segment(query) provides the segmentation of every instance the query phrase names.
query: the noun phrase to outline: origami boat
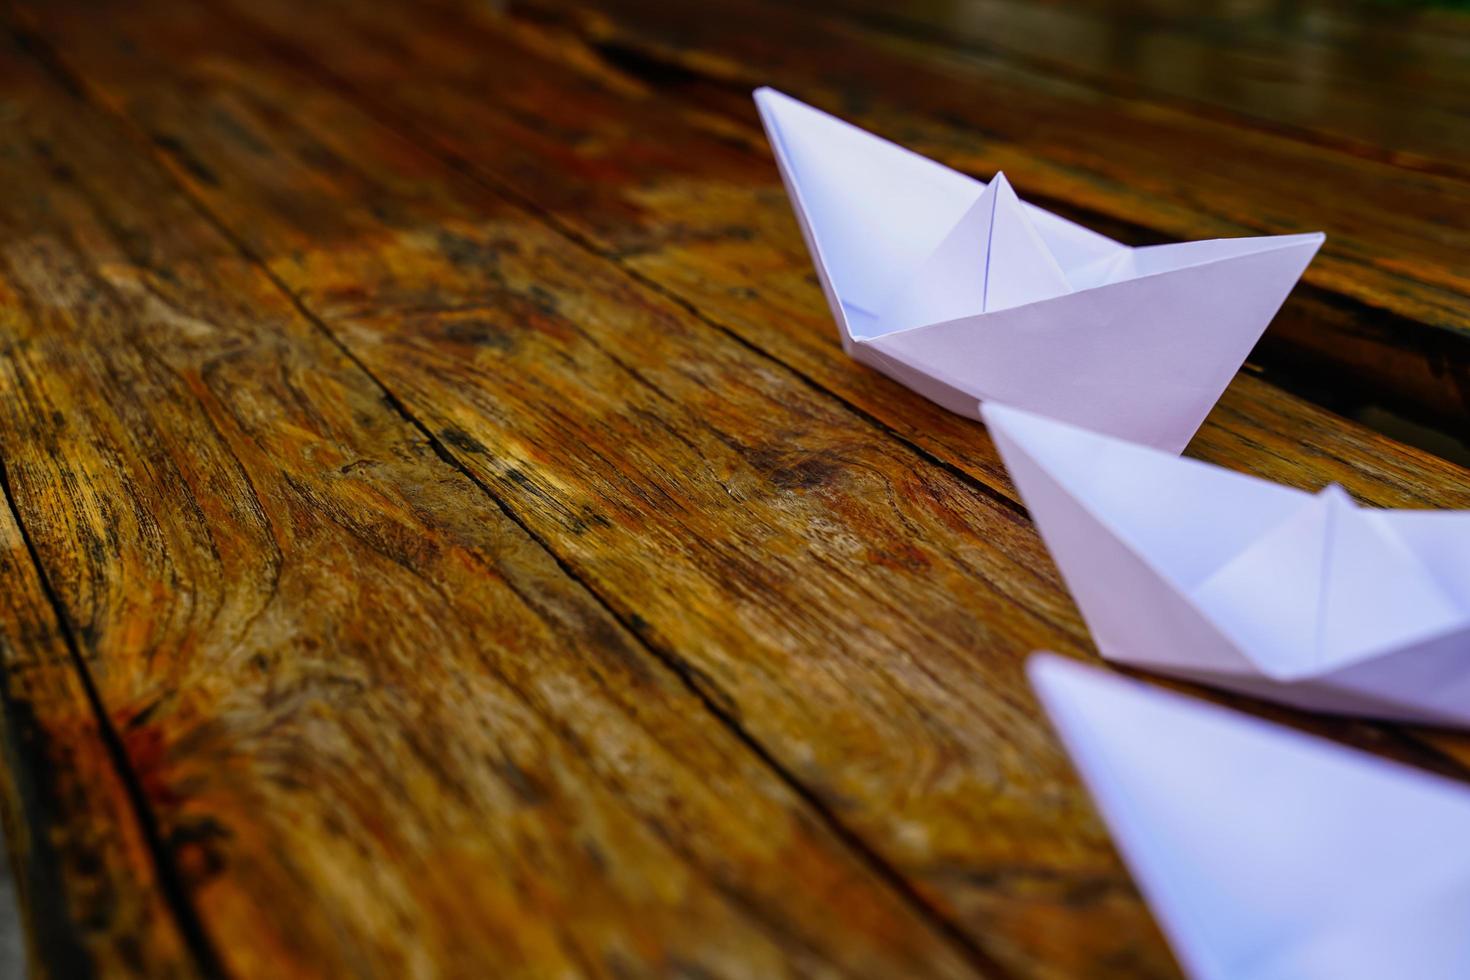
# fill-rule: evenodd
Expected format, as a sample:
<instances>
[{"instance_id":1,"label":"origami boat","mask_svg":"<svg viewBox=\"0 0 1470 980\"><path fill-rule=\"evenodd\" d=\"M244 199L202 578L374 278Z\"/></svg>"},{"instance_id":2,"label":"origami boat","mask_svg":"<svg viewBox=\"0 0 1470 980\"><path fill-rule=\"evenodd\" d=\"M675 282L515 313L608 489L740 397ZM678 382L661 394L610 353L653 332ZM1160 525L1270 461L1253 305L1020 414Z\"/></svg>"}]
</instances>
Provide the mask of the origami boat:
<instances>
[{"instance_id":1,"label":"origami boat","mask_svg":"<svg viewBox=\"0 0 1470 980\"><path fill-rule=\"evenodd\" d=\"M1113 660L1307 709L1430 724L1470 726L1470 512L1361 509L1337 486L1313 495L990 402L983 415L1007 467L1104 656Z\"/></svg>"},{"instance_id":2,"label":"origami boat","mask_svg":"<svg viewBox=\"0 0 1470 980\"><path fill-rule=\"evenodd\" d=\"M1436 980L1470 977L1470 851L1464 841L1470 821L1470 787L1237 713L1043 653L1027 664L1034 685L1182 966L1196 980L1373 980L1390 977Z\"/></svg>"},{"instance_id":3,"label":"origami boat","mask_svg":"<svg viewBox=\"0 0 1470 980\"><path fill-rule=\"evenodd\" d=\"M1133 248L1020 201L1001 173L987 185L765 87L754 97L847 353L951 410L975 418L977 401L994 399L1174 452L1182 450L1250 351L1323 241L1321 233L1216 240Z\"/></svg>"}]
</instances>

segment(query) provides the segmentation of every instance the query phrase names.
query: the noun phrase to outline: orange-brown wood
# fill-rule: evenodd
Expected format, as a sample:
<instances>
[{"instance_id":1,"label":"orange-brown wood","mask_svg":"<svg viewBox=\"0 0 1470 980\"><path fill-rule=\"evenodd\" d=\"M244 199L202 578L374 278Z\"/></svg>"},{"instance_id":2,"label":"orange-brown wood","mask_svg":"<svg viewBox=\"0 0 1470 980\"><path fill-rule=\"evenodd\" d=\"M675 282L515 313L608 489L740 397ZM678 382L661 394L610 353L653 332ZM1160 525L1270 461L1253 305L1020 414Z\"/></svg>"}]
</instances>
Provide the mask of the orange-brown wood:
<instances>
[{"instance_id":1,"label":"orange-brown wood","mask_svg":"<svg viewBox=\"0 0 1470 980\"><path fill-rule=\"evenodd\" d=\"M187 976L193 971L186 944L159 882L145 831L87 692L86 668L73 656L9 505L0 510L0 707L4 707L0 743L4 767L0 777L0 805L15 875L24 901L30 960L39 966L36 976L79 977L89 973L165 977ZM0 364L0 390L10 391L9 350ZM8 313L2 321L8 339L15 321ZM0 285L7 311L16 297ZM0 443L8 450L12 431Z\"/></svg>"},{"instance_id":2,"label":"orange-brown wood","mask_svg":"<svg viewBox=\"0 0 1470 980\"><path fill-rule=\"evenodd\" d=\"M1177 970L1026 688L1020 663L1038 645L1090 658L1090 641L979 426L946 414L843 357L738 78L757 70L698 51L670 56L654 26L539 5L498 16L453 6L259 1L209 9L179 0L136 6L31 4L7 14L26 51L9 53L4 84L34 93L0 145L0 224L19 242L0 270L9 290L0 426L9 498L90 672L65 659L57 685L94 678L104 724L126 734L109 767L80 786L135 785L157 841L106 840L106 868L156 863L171 891L140 881L129 901L167 909L116 927L160 963L178 962L177 921L192 969L241 975L817 975L1174 976ZM1388 505L1470 506L1466 471L1351 424L1258 379L1240 377L1190 451L1302 487L1337 479L1362 499ZM1465 779L1470 772L1466 738L1294 714L1235 699L1243 707ZM52 609L24 547L0 573L28 586L33 619ZM916 128L939 134L936 104L915 98ZM90 817L66 812L56 826L86 834ZM102 974L149 971L99 957ZM893 109L849 109L879 127ZM747 28L731 50L765 51ZM751 4L756 30L778 15ZM77 852L64 836L51 866Z\"/></svg>"},{"instance_id":3,"label":"orange-brown wood","mask_svg":"<svg viewBox=\"0 0 1470 980\"><path fill-rule=\"evenodd\" d=\"M28 691L12 692L6 710L22 711L27 696L58 782L74 793L49 844L74 864L95 848L113 895L64 894L34 915L69 913L79 931L95 909L135 954L92 958L97 974L163 976L174 950L168 913L149 908L147 863L131 882L127 819L104 804L120 776L133 780L160 833L154 855L181 883L179 913L203 929L189 972L258 977L560 975L973 975L969 954L915 910L915 903L595 599L393 405L391 398L192 206L126 131L36 71L25 79L32 96L3 137L0 168L6 310L1 425L9 490L97 687L105 722L121 734L119 769L88 746L97 718L75 704L76 673L52 682L26 659L65 658L36 612L6 645ZM6 595L28 583L25 551L6 549ZM74 977L65 945L39 950L57 976Z\"/></svg>"}]
</instances>

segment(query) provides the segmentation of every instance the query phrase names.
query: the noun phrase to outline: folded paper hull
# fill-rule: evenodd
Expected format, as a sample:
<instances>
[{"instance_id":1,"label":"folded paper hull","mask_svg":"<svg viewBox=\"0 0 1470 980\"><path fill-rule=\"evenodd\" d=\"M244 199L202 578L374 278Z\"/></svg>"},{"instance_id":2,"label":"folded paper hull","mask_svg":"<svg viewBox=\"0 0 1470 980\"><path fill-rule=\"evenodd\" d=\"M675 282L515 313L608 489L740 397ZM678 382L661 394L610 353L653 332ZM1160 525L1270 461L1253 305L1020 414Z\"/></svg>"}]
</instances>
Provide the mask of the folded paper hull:
<instances>
[{"instance_id":1,"label":"folded paper hull","mask_svg":"<svg viewBox=\"0 0 1470 980\"><path fill-rule=\"evenodd\" d=\"M955 412L977 418L977 402L993 400L1170 452L1180 452L1194 435L1316 252L1321 236L1305 235L1263 240L1259 251L1109 284L1014 308L857 340L852 354ZM864 357L869 349L881 358Z\"/></svg>"},{"instance_id":2,"label":"folded paper hull","mask_svg":"<svg viewBox=\"0 0 1470 980\"><path fill-rule=\"evenodd\" d=\"M1130 648L1100 649L1104 656L1119 663L1146 666L1168 676L1271 701L1303 710L1413 724L1470 729L1470 643L1470 632L1460 632L1419 648L1404 650L1316 678L1290 680L1138 663L1130 654Z\"/></svg>"}]
</instances>

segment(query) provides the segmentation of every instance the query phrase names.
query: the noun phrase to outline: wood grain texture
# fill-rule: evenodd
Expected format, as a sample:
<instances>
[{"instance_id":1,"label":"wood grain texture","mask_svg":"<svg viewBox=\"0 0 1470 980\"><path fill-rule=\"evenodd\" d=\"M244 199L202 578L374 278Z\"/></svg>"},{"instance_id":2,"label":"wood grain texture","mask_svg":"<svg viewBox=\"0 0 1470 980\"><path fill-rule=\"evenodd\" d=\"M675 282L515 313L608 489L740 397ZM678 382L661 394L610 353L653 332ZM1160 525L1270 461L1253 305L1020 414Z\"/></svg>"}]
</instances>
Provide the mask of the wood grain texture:
<instances>
[{"instance_id":1,"label":"wood grain texture","mask_svg":"<svg viewBox=\"0 0 1470 980\"><path fill-rule=\"evenodd\" d=\"M986 177L1003 168L1025 196L1079 210L1082 218L1142 226L1151 241L1320 230L1329 236L1281 319L1266 335L1282 358L1339 371L1347 383L1372 385L1386 398L1446 420L1462 432L1470 415L1470 282L1455 259L1470 243L1470 181L1417 171L1165 106L1142 102L929 45L903 43L843 21L766 0L725 0L692 8L638 0L617 0L591 9L566 0L518 0L511 12L564 28L590 41L596 52L644 71L658 89L688 85L692 94L751 118L748 89L771 83L962 170ZM494 19L486 6L462 3L464 17Z\"/></svg>"},{"instance_id":2,"label":"wood grain texture","mask_svg":"<svg viewBox=\"0 0 1470 980\"><path fill-rule=\"evenodd\" d=\"M666 120L667 144L634 139L660 101L595 58L565 72L536 53L562 36L453 21L437 31L391 7L299 10L266 2L222 16L169 11L128 20L123 43L97 38L86 17L49 7L33 16L85 89L128 121L225 229L263 262L462 464L628 624L962 933L999 970L1028 976L1167 976L1173 969L1022 684L1021 654L1041 644L1086 656L1084 633L1029 525L1010 499L980 427L947 419L928 436L928 408L839 358L769 164L750 153L749 133L723 117ZM1259 384L1244 384L1202 444L1235 464L1305 484L1336 475L1362 496L1388 503L1465 501L1459 470L1352 427ZM1423 743L1372 725L1297 718L1307 726L1463 776L1461 768ZM713 199L733 232L706 239ZM142 54L147 43L188 54L166 63ZM499 93L494 105L474 108L473 91Z\"/></svg>"},{"instance_id":3,"label":"wood grain texture","mask_svg":"<svg viewBox=\"0 0 1470 980\"><path fill-rule=\"evenodd\" d=\"M761 33L812 15L712 3L708 29L620 0L613 18L539 0L500 16L453 4L126 2L25 4L5 15L22 48L1 58L6 90L29 93L0 140L0 280L6 295L0 433L9 494L90 673L59 670L37 729L52 739L85 676L124 752L82 789L137 784L171 910L196 947L180 960L167 918L117 918L111 934L147 952L136 964L98 956L104 973L152 975L144 962L247 976L503 975L1169 977L1177 971L1023 681L1022 656L1039 645L1090 658L1091 644L979 425L950 416L843 357L742 87L774 66L815 93L846 91L845 112L883 129L896 108L848 87L845 54L821 53L808 74ZM1470 506L1467 475L1242 375L1191 448L1197 455L1304 487L1338 479L1362 499L1389 505ZM922 80L975 86L972 70L823 18L809 21L875 59L877 86L929 64L900 90L915 131L955 163L1058 151L1046 127L977 145L948 113L965 93L929 94ZM1461 778L1470 777L1470 738L1293 714L1234 699L1250 710ZM1118 215L1140 200L1063 156L1038 179L1094 190L1074 203ZM1146 192L1173 227L1246 226L1159 184ZM1404 277L1401 317L1409 324L1440 287ZM1124 126L1176 127L1181 114L1133 108ZM1023 105L1075 107L1088 101L1062 85ZM101 841L106 869L127 869L133 842ZM57 829L96 833L87 813L61 812ZM26 621L42 622L49 605L32 584ZM1311 304L1295 312L1310 335L1322 315ZM718 29L750 63L721 58ZM1280 164L1279 142L1243 143ZM24 585L29 556L0 569ZM79 854L76 837L58 836L59 859ZM130 903L154 901L144 877Z\"/></svg>"},{"instance_id":4,"label":"wood grain texture","mask_svg":"<svg viewBox=\"0 0 1470 980\"><path fill-rule=\"evenodd\" d=\"M181 977L191 973L191 960L157 876L147 838L92 706L78 662L74 659L11 509L0 506L0 700L4 720L0 741L4 764L0 780L0 804L15 877L24 902L30 959L38 977L84 977L91 974ZM8 372L0 365L0 387L8 409L11 391ZM11 356L13 317L5 316L5 360ZM0 453L9 458L13 429L0 440ZM14 297L0 284L7 310Z\"/></svg>"},{"instance_id":5,"label":"wood grain texture","mask_svg":"<svg viewBox=\"0 0 1470 980\"><path fill-rule=\"evenodd\" d=\"M0 428L10 492L90 668L107 721L121 734L126 765L161 833L160 858L183 883L184 901L208 934L189 971L257 977L328 976L546 976L972 975L969 957L935 929L806 802L460 470L443 458L379 387L186 200L137 143L71 92L38 76L25 79L31 99L0 139L0 198L6 312ZM109 773L86 755L86 714L75 718L75 676L33 670L36 726L79 759L54 751L64 785L108 799ZM95 962L105 975L165 975L168 916L132 911L149 896L146 873L106 906L139 955ZM132 851L107 836L107 810L72 807L57 846L72 861L99 847L110 871ZM48 650L41 630L24 647L33 658Z\"/></svg>"}]
</instances>

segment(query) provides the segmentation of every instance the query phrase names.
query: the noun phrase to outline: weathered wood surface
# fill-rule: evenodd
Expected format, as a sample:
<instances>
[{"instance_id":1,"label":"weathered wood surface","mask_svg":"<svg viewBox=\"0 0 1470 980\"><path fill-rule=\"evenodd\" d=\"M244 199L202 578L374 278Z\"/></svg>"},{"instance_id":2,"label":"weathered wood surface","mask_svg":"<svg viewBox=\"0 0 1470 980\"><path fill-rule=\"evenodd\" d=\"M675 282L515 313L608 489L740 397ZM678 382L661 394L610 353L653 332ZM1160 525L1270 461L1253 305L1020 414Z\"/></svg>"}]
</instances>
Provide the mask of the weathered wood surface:
<instances>
[{"instance_id":1,"label":"weathered wood surface","mask_svg":"<svg viewBox=\"0 0 1470 980\"><path fill-rule=\"evenodd\" d=\"M0 800L14 873L25 903L31 957L47 963L56 976L85 975L89 962L100 972L164 977L188 975L187 949L164 900L144 830L136 820L128 788L87 692L83 666L73 655L9 505L0 511L0 699L4 711L0 736L5 771L0 776ZM4 389L9 394L16 318L8 312L15 294L2 284L5 298ZM12 431L8 425L1 446L9 449Z\"/></svg>"},{"instance_id":2,"label":"weathered wood surface","mask_svg":"<svg viewBox=\"0 0 1470 980\"><path fill-rule=\"evenodd\" d=\"M72 633L73 660L23 541L2 569L27 612L6 656L46 658L49 681L8 696L34 729L10 765L19 784L63 746L93 762L62 777L85 801L10 822L50 834L38 887L70 930L36 945L58 976L77 955L105 974L219 970L241 976L558 974L1171 976L1175 968L1024 686L1019 664L1034 646L1090 657L1090 643L982 432L843 358L739 82L765 69L693 50L671 56L661 12L619 22L549 5L494 16L477 7L252 0L210 10L171 0L138 7L114 3L28 5L7 14L21 45L3 54L11 123L0 137L0 220L7 230L3 426L7 494ZM1190 450L1198 455L1305 487L1333 480L1382 505L1470 506L1468 475L1242 375ZM1247 707L1460 777L1470 776L1470 739ZM997 159L962 132L912 80L883 108L847 107L880 129L912 97L916 123L887 131L952 135L937 154L985 170ZM750 25L727 20L733 52L760 55L773 10L752 4ZM1406 277L1401 317L1442 295ZM125 901L86 905L92 880L110 881ZM83 840L96 845L89 876L67 871ZM1242 150L1253 168L1280 148L1265 137ZM876 51L879 86L909 59ZM1115 215L1130 205L1123 194L1077 204ZM1176 228L1214 227L1176 202ZM112 758L87 721L122 734ZM1015 136L1000 155L1049 153ZM1323 314L1296 304L1309 333Z\"/></svg>"},{"instance_id":3,"label":"weathered wood surface","mask_svg":"<svg viewBox=\"0 0 1470 980\"><path fill-rule=\"evenodd\" d=\"M31 79L33 96L11 120L0 159L7 313L3 442L10 488L67 617L162 841L157 856L186 889L173 913L206 932L194 966L249 976L481 976L487 965L513 973L968 974L966 960L686 687L390 404L387 395L200 214L118 128L53 84ZM168 914L134 915L128 899L150 897L146 865L132 883L110 876L117 902L74 900L75 930L112 933L127 926L138 959L91 957L98 973L156 976L173 953ZM105 841L131 824L104 806L73 813L63 829L103 839L51 842L72 857L129 862L135 849ZM45 688L35 667L34 723L53 742L70 736L85 749L88 717L61 682ZM60 779L108 800L108 773L57 752ZM42 949L58 976L76 977L65 943ZM24 652L57 657L39 626Z\"/></svg>"}]
</instances>

